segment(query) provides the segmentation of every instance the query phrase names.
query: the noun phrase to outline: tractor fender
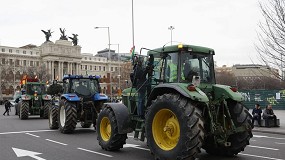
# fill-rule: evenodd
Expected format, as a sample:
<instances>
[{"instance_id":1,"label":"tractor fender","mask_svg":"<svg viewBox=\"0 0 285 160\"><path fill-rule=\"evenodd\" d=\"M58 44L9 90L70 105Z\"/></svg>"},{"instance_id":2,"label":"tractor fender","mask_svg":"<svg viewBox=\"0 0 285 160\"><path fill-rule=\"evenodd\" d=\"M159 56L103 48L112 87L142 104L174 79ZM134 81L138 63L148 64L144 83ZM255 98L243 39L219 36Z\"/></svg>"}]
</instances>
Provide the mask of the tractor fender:
<instances>
[{"instance_id":1,"label":"tractor fender","mask_svg":"<svg viewBox=\"0 0 285 160\"><path fill-rule=\"evenodd\" d=\"M31 96L29 95L21 95L21 99L24 100L28 100L26 101L31 100Z\"/></svg>"},{"instance_id":2,"label":"tractor fender","mask_svg":"<svg viewBox=\"0 0 285 160\"><path fill-rule=\"evenodd\" d=\"M154 87L151 92L147 102L147 106L151 105L152 102L151 101L155 99L156 99L157 96L167 93L178 93L187 98L189 98L195 101L205 102L205 103L209 102L209 100L206 94L198 88L196 86L196 91L188 91L187 88L188 84L170 83L166 83L164 84L160 84Z\"/></svg>"},{"instance_id":3,"label":"tractor fender","mask_svg":"<svg viewBox=\"0 0 285 160\"><path fill-rule=\"evenodd\" d=\"M76 102L81 100L80 99L76 94L63 94L62 96L61 94L61 99L64 98L68 101Z\"/></svg>"},{"instance_id":4,"label":"tractor fender","mask_svg":"<svg viewBox=\"0 0 285 160\"><path fill-rule=\"evenodd\" d=\"M100 93L96 93L93 98L94 98L94 102L95 101L108 100L108 96L104 94Z\"/></svg>"},{"instance_id":5,"label":"tractor fender","mask_svg":"<svg viewBox=\"0 0 285 160\"><path fill-rule=\"evenodd\" d=\"M130 133L134 130L130 127L131 122L127 107L123 104L119 103L104 103L103 108L106 107L108 107L112 109L115 114L116 119L117 123L118 129L119 134L123 134Z\"/></svg>"},{"instance_id":6,"label":"tractor fender","mask_svg":"<svg viewBox=\"0 0 285 160\"><path fill-rule=\"evenodd\" d=\"M231 99L238 102L244 101L244 98L240 92L236 92L232 91L230 86L215 84L217 85L213 85L213 87L214 95L215 99L225 98L226 99Z\"/></svg>"},{"instance_id":7,"label":"tractor fender","mask_svg":"<svg viewBox=\"0 0 285 160\"><path fill-rule=\"evenodd\" d=\"M43 96L42 94L42 99L45 100L52 100L52 99L51 95L44 94Z\"/></svg>"}]
</instances>

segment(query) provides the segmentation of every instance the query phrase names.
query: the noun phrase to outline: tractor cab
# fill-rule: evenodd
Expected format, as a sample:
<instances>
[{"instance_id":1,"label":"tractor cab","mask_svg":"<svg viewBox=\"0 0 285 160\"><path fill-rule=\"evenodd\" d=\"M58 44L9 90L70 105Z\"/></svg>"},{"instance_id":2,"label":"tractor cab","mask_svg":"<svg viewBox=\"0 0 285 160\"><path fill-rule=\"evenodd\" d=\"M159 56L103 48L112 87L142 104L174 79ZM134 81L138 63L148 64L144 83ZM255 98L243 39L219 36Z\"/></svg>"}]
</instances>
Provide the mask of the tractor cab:
<instances>
[{"instance_id":1,"label":"tractor cab","mask_svg":"<svg viewBox=\"0 0 285 160\"><path fill-rule=\"evenodd\" d=\"M171 83L190 83L199 84L199 82L204 83L208 83L212 84L215 83L214 67L214 63L213 59L214 51L210 49L203 51L199 47L195 46L185 45L178 45L174 46L166 47L155 50L148 51L148 55L153 55L154 59L154 66L153 73L152 84L159 84L156 82Z\"/></svg>"}]
</instances>

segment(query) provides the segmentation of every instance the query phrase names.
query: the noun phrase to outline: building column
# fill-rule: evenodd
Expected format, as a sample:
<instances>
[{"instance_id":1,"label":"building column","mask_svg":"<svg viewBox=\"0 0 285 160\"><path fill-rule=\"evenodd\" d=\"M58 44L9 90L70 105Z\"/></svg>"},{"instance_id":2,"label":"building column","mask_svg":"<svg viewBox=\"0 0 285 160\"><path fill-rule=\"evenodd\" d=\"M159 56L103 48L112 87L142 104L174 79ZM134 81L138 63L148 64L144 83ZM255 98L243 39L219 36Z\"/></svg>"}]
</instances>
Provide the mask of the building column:
<instances>
[{"instance_id":1,"label":"building column","mask_svg":"<svg viewBox=\"0 0 285 160\"><path fill-rule=\"evenodd\" d=\"M54 73L54 61L51 61L51 71L52 73L51 74L52 78L51 76L52 80L51 78L52 82L55 78Z\"/></svg>"}]
</instances>

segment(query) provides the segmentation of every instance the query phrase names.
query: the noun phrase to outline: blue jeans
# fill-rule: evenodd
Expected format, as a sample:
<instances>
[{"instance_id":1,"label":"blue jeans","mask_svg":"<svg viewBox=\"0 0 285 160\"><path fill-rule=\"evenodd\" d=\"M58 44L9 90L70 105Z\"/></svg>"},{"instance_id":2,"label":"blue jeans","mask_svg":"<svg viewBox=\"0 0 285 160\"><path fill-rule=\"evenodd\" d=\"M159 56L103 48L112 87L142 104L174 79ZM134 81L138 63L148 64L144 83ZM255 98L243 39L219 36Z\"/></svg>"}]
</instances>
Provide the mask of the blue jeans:
<instances>
[{"instance_id":1,"label":"blue jeans","mask_svg":"<svg viewBox=\"0 0 285 160\"><path fill-rule=\"evenodd\" d=\"M143 89L139 91L138 94L138 101L137 114L140 116L144 116L144 110L145 100L146 90Z\"/></svg>"}]
</instances>

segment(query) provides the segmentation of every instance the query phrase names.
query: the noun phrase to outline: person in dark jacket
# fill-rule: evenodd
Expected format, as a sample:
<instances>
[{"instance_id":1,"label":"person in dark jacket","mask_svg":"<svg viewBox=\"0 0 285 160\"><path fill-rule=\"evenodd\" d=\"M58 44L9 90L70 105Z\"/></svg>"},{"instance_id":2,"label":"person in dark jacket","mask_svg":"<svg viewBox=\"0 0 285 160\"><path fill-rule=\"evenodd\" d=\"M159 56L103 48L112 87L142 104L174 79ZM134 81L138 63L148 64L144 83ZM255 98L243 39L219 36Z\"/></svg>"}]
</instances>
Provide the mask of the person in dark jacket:
<instances>
[{"instance_id":1,"label":"person in dark jacket","mask_svg":"<svg viewBox=\"0 0 285 160\"><path fill-rule=\"evenodd\" d=\"M12 104L11 104L9 100L6 100L5 105L5 112L2 114L5 116L6 112L9 117L9 111Z\"/></svg>"},{"instance_id":2,"label":"person in dark jacket","mask_svg":"<svg viewBox=\"0 0 285 160\"><path fill-rule=\"evenodd\" d=\"M261 119L262 109L261 109L259 104L256 104L255 107L252 112L252 117L253 115L252 121L252 125L254 125L254 121L257 120L258 121L258 125L261 126Z\"/></svg>"},{"instance_id":3,"label":"person in dark jacket","mask_svg":"<svg viewBox=\"0 0 285 160\"><path fill-rule=\"evenodd\" d=\"M147 81L146 76L147 72L145 67L142 65L143 61L144 60L140 59L138 61L137 67L136 65L135 71L136 85L137 83L136 89L138 93L138 103L137 112L138 116L144 119L144 109L146 93Z\"/></svg>"},{"instance_id":4,"label":"person in dark jacket","mask_svg":"<svg viewBox=\"0 0 285 160\"><path fill-rule=\"evenodd\" d=\"M274 126L277 126L277 118L273 111L272 106L270 103L263 112L263 118L265 121L265 125L266 127L270 127L269 124L269 120L273 119L274 121Z\"/></svg>"}]
</instances>

